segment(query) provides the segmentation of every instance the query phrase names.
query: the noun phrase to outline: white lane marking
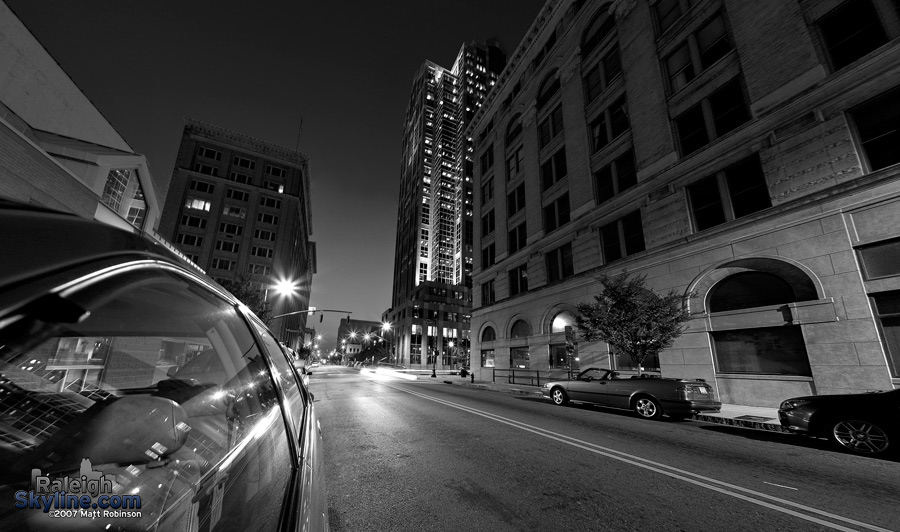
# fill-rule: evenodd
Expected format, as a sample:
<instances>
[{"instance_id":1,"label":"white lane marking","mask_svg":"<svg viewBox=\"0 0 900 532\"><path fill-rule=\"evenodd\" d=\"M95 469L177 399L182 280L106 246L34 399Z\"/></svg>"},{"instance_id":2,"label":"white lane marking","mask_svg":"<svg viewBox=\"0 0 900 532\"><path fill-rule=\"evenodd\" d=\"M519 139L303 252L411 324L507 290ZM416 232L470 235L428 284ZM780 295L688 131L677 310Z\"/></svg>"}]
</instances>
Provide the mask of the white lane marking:
<instances>
[{"instance_id":1,"label":"white lane marking","mask_svg":"<svg viewBox=\"0 0 900 532\"><path fill-rule=\"evenodd\" d=\"M799 489L798 488L786 486L769 482L763 481L763 483L774 486L778 487L797 491Z\"/></svg>"},{"instance_id":2,"label":"white lane marking","mask_svg":"<svg viewBox=\"0 0 900 532\"><path fill-rule=\"evenodd\" d=\"M764 507L844 532L859 532L854 529L830 522L758 499L766 499L811 513L878 532L894 532L887 529L786 500L760 492L670 466L558 433L501 416L387 383L383 382L381 384L422 398L477 415L553 440L638 467L655 472ZM746 493L753 496L744 495L736 492Z\"/></svg>"}]
</instances>

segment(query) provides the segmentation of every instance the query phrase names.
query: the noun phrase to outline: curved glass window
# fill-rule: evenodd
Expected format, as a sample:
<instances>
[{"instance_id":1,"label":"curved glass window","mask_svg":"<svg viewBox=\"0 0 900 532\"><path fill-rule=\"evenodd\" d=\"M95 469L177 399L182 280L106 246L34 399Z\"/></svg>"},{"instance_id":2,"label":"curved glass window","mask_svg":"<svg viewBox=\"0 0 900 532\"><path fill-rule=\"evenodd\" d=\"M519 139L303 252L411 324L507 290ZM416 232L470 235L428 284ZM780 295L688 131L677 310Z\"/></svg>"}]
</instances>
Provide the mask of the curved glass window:
<instances>
[{"instance_id":1,"label":"curved glass window","mask_svg":"<svg viewBox=\"0 0 900 532\"><path fill-rule=\"evenodd\" d=\"M585 57L599 45L612 31L615 27L615 18L603 9L602 14L598 15L592 22L584 34L581 50L582 57Z\"/></svg>"},{"instance_id":2,"label":"curved glass window","mask_svg":"<svg viewBox=\"0 0 900 532\"><path fill-rule=\"evenodd\" d=\"M495 331L493 327L486 327L483 331L481 337L481 342L496 341L496 335Z\"/></svg>"},{"instance_id":3,"label":"curved glass window","mask_svg":"<svg viewBox=\"0 0 900 532\"><path fill-rule=\"evenodd\" d=\"M560 80L555 70L543 83L538 93L537 102L537 108L541 109L555 94L559 92L560 88Z\"/></svg>"},{"instance_id":4,"label":"curved glass window","mask_svg":"<svg viewBox=\"0 0 900 532\"><path fill-rule=\"evenodd\" d=\"M511 338L523 338L527 337L531 335L531 328L529 324L524 320L519 320L514 323L511 333Z\"/></svg>"},{"instance_id":5,"label":"curved glass window","mask_svg":"<svg viewBox=\"0 0 900 532\"><path fill-rule=\"evenodd\" d=\"M511 144L512 142L520 136L523 127L520 115L516 115L510 122L506 132L505 141L507 145Z\"/></svg>"},{"instance_id":6,"label":"curved glass window","mask_svg":"<svg viewBox=\"0 0 900 532\"><path fill-rule=\"evenodd\" d=\"M717 283L711 290L709 296L709 312L719 312L790 303L798 300L790 284L779 276L770 273L760 272L742 272L730 276Z\"/></svg>"}]
</instances>

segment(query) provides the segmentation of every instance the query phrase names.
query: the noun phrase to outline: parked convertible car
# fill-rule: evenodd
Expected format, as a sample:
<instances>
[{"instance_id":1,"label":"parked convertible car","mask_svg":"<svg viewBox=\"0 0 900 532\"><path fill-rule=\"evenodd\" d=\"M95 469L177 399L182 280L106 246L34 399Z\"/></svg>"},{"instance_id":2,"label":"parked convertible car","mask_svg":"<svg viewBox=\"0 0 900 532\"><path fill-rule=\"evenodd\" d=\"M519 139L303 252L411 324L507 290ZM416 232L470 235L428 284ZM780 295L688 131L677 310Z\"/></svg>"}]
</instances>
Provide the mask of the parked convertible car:
<instances>
[{"instance_id":1,"label":"parked convertible car","mask_svg":"<svg viewBox=\"0 0 900 532\"><path fill-rule=\"evenodd\" d=\"M575 380L550 382L543 386L542 393L558 405L564 405L571 401L595 404L610 407L633 410L642 418L657 419L664 415L674 419L682 419L699 412L718 412L722 404L716 400L712 388L702 379L684 379L652 377L647 375L624 378L616 371L598 368L590 368L581 372Z\"/></svg>"},{"instance_id":2,"label":"parked convertible car","mask_svg":"<svg viewBox=\"0 0 900 532\"><path fill-rule=\"evenodd\" d=\"M290 357L265 325L232 295L155 243L108 225L0 199L0 331L0 498L10 504L0 514L0 530L191 530L328 531L322 436L311 397ZM38 500L28 493L43 493Z\"/></svg>"},{"instance_id":3,"label":"parked convertible car","mask_svg":"<svg viewBox=\"0 0 900 532\"><path fill-rule=\"evenodd\" d=\"M783 401L778 411L780 425L787 431L808 436L826 438L841 449L860 454L874 455L900 452L900 389L889 391L855 394L826 395L797 397Z\"/></svg>"}]
</instances>

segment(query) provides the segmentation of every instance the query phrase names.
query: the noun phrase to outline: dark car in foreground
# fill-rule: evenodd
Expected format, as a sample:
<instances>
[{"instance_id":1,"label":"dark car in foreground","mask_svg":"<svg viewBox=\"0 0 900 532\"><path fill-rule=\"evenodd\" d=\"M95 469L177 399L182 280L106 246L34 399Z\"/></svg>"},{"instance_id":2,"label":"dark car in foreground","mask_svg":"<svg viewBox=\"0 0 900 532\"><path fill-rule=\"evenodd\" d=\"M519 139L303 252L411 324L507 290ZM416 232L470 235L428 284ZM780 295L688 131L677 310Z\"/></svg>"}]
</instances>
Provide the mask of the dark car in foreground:
<instances>
[{"instance_id":1,"label":"dark car in foreground","mask_svg":"<svg viewBox=\"0 0 900 532\"><path fill-rule=\"evenodd\" d=\"M580 372L574 380L549 382L543 385L541 392L558 405L564 405L571 401L594 404L602 406L633 410L642 418L657 419L664 415L674 419L682 419L699 412L718 412L721 408L721 403L715 399L714 391L704 380L696 379L662 378L645 374L639 376L623 377L619 372L600 368L590 368Z\"/></svg>"},{"instance_id":2,"label":"dark car in foreground","mask_svg":"<svg viewBox=\"0 0 900 532\"><path fill-rule=\"evenodd\" d=\"M328 530L322 437L311 397L290 357L265 325L231 294L154 243L111 226L9 202L0 202L0 369L0 525L1 530Z\"/></svg>"},{"instance_id":3,"label":"dark car in foreground","mask_svg":"<svg viewBox=\"0 0 900 532\"><path fill-rule=\"evenodd\" d=\"M787 431L813 437L826 438L841 449L851 452L866 455L881 455L900 452L900 388L895 390L855 394L823 395L791 398L782 402L778 411L780 424Z\"/></svg>"}]
</instances>

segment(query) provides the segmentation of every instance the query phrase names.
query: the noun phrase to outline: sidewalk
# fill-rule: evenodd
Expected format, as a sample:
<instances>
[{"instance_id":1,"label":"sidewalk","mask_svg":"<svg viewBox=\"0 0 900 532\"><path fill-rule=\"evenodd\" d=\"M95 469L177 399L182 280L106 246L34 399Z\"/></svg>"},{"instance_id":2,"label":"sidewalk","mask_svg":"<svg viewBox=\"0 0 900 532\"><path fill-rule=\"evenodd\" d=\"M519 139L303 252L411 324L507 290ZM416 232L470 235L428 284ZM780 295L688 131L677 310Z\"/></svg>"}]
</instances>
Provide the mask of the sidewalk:
<instances>
[{"instance_id":1,"label":"sidewalk","mask_svg":"<svg viewBox=\"0 0 900 532\"><path fill-rule=\"evenodd\" d=\"M756 407L739 405L723 404L720 413L706 413L693 415L693 419L700 421L761 430L780 432L784 432L779 422L776 408ZM456 385L505 393L530 396L543 397L539 387L533 386L479 381L471 382L469 378L464 379L456 375L439 375L437 377L447 384Z\"/></svg>"}]
</instances>

